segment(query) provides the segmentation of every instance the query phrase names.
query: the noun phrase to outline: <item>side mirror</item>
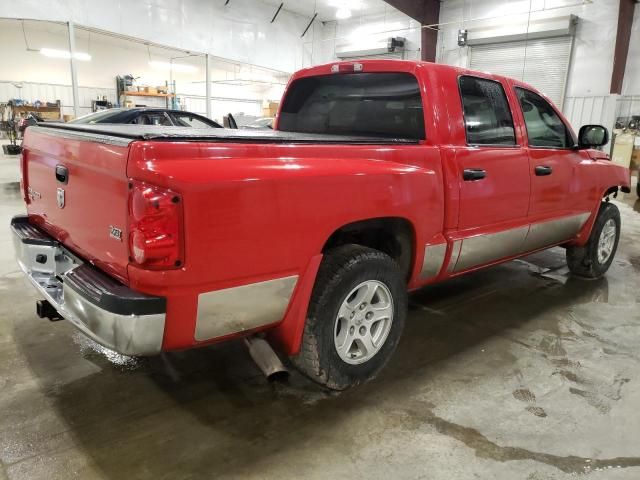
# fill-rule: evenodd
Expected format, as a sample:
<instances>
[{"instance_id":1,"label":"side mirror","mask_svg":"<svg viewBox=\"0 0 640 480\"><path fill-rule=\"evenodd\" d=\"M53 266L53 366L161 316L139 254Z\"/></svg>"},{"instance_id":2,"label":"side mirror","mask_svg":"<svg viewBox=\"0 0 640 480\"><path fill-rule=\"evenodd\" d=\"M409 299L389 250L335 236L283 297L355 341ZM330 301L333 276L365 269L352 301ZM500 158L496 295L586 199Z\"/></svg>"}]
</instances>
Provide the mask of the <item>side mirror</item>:
<instances>
[{"instance_id":1,"label":"side mirror","mask_svg":"<svg viewBox=\"0 0 640 480\"><path fill-rule=\"evenodd\" d=\"M526 100L522 99L521 102L521 107L523 111L523 112L527 113L532 111L534 108L534 107L531 103Z\"/></svg>"},{"instance_id":2,"label":"side mirror","mask_svg":"<svg viewBox=\"0 0 640 480\"><path fill-rule=\"evenodd\" d=\"M578 148L593 148L600 147L608 143L609 139L609 135L608 131L604 126L598 125L585 125L580 128L578 138Z\"/></svg>"}]
</instances>

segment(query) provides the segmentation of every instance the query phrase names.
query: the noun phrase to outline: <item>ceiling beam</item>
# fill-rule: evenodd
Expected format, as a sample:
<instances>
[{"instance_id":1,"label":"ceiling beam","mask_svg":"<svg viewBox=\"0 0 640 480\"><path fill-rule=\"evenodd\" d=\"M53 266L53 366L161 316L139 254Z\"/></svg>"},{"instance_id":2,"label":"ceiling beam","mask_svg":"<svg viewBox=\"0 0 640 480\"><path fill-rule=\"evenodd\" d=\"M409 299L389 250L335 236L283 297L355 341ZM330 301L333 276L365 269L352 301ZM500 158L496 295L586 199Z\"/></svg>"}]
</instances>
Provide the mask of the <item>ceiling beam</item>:
<instances>
[{"instance_id":1,"label":"ceiling beam","mask_svg":"<svg viewBox=\"0 0 640 480\"><path fill-rule=\"evenodd\" d=\"M611 82L610 93L615 94L621 94L622 90L632 29L633 19L636 0L620 0L616 39L613 62L613 68Z\"/></svg>"},{"instance_id":2,"label":"ceiling beam","mask_svg":"<svg viewBox=\"0 0 640 480\"><path fill-rule=\"evenodd\" d=\"M420 23L422 27L421 36L421 60L435 62L436 58L437 35L438 33L437 27L427 27L439 24L440 0L385 0L388 4Z\"/></svg>"}]
</instances>

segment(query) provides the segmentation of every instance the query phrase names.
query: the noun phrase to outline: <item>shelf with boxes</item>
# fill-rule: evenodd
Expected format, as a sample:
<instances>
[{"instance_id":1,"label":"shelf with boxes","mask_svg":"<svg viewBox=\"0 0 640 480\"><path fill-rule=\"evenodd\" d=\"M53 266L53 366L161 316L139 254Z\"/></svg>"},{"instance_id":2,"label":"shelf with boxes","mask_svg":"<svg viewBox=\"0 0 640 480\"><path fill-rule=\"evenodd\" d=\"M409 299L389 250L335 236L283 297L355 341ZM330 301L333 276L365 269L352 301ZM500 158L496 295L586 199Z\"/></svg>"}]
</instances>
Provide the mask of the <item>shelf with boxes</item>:
<instances>
[{"instance_id":1,"label":"shelf with boxes","mask_svg":"<svg viewBox=\"0 0 640 480\"><path fill-rule=\"evenodd\" d=\"M165 107L170 108L174 107L175 91L175 83L165 81L165 85L156 86L138 85L138 78L128 75L116 77L117 95L118 102L121 106L126 107L143 106L136 103L134 99L140 97L150 99L164 99Z\"/></svg>"}]
</instances>

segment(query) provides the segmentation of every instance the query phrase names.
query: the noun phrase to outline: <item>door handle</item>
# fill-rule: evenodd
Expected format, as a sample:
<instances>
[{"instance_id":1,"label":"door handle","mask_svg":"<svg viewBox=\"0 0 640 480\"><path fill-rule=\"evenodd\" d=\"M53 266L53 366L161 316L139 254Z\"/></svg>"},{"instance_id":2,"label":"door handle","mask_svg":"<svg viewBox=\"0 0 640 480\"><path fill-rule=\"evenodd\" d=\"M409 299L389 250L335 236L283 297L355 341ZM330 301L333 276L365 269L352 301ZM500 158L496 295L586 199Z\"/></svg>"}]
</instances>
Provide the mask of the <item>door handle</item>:
<instances>
[{"instance_id":1,"label":"door handle","mask_svg":"<svg viewBox=\"0 0 640 480\"><path fill-rule=\"evenodd\" d=\"M67 167L63 165L57 165L55 168L55 176L58 182L65 184L67 185L69 176Z\"/></svg>"},{"instance_id":2,"label":"door handle","mask_svg":"<svg viewBox=\"0 0 640 480\"><path fill-rule=\"evenodd\" d=\"M544 176L551 175L553 170L552 171L552 167L543 165L539 165L535 167L535 175L538 176Z\"/></svg>"},{"instance_id":3,"label":"door handle","mask_svg":"<svg viewBox=\"0 0 640 480\"><path fill-rule=\"evenodd\" d=\"M484 179L486 176L486 171L481 169L464 169L463 174L463 180L466 181L476 181Z\"/></svg>"}]
</instances>

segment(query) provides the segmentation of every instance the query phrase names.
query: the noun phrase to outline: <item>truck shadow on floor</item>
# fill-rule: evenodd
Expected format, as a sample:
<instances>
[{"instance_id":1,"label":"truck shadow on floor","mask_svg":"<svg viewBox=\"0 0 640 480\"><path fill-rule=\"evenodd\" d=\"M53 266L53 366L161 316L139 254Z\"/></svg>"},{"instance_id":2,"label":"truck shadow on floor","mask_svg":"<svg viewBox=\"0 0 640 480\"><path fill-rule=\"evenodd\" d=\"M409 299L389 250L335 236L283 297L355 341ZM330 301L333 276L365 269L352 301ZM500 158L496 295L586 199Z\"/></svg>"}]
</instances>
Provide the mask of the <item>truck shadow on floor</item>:
<instances>
[{"instance_id":1,"label":"truck shadow on floor","mask_svg":"<svg viewBox=\"0 0 640 480\"><path fill-rule=\"evenodd\" d=\"M69 445L89 456L91 468L97 467L107 478L192 478L228 476L246 477L260 471L287 472L323 464L319 458L332 456L342 467L335 472L345 474L344 464L353 464L367 444L390 428L415 428L406 422L427 422L440 431L430 412L434 406L421 399L421 392L439 388L437 377L447 360L462 354L470 355L494 338L506 338L513 342L526 342L527 335L541 328L558 334L558 319L575 304L607 301L608 280L588 282L570 279L565 283L544 278L516 261L412 293L406 329L396 355L376 381L339 394L326 392L294 372L288 384L268 384L251 361L241 341L142 360L103 356L66 329L48 344L30 345L26 330L17 341L57 413L68 427ZM91 365L80 378L61 383L52 367L51 355L38 355L37 349L57 349L62 362L83 362ZM503 343L493 353L496 362L513 362L513 355ZM546 263L559 264L558 252L543 257ZM313 458L303 458L314 450ZM334 467L327 466L327 477Z\"/></svg>"}]
</instances>

